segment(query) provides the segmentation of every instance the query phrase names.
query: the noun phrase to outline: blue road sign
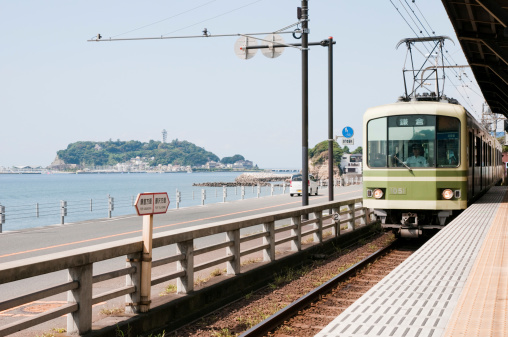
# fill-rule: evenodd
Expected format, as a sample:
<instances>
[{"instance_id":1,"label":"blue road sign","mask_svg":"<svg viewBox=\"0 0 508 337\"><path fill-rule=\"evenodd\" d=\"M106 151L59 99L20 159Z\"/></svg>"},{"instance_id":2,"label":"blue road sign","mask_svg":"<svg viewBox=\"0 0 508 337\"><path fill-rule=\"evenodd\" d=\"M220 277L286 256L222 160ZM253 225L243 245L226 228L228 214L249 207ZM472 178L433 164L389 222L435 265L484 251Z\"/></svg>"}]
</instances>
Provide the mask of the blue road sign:
<instances>
[{"instance_id":1,"label":"blue road sign","mask_svg":"<svg viewBox=\"0 0 508 337\"><path fill-rule=\"evenodd\" d=\"M354 132L352 128L348 126L346 126L342 131L342 135L346 138L351 138L353 136Z\"/></svg>"}]
</instances>

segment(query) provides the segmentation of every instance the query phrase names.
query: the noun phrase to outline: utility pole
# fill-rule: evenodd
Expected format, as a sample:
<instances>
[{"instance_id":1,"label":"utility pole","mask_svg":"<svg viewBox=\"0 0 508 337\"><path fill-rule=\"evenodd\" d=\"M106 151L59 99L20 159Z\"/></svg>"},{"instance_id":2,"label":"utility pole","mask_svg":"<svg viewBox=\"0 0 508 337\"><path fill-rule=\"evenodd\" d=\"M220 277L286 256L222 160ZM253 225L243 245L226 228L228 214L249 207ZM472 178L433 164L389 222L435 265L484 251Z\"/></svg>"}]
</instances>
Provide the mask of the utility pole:
<instances>
[{"instance_id":1,"label":"utility pole","mask_svg":"<svg viewBox=\"0 0 508 337\"><path fill-rule=\"evenodd\" d=\"M329 198L329 202L334 200L333 169L333 165L334 161L333 154L333 95L333 37L329 37L328 42L328 167L329 179L328 184Z\"/></svg>"},{"instance_id":2,"label":"utility pole","mask_svg":"<svg viewBox=\"0 0 508 337\"><path fill-rule=\"evenodd\" d=\"M302 206L306 206L309 204L308 191L308 181L309 177L308 166L308 48L308 32L309 34L308 25L308 0L302 0L301 5L302 37Z\"/></svg>"}]
</instances>

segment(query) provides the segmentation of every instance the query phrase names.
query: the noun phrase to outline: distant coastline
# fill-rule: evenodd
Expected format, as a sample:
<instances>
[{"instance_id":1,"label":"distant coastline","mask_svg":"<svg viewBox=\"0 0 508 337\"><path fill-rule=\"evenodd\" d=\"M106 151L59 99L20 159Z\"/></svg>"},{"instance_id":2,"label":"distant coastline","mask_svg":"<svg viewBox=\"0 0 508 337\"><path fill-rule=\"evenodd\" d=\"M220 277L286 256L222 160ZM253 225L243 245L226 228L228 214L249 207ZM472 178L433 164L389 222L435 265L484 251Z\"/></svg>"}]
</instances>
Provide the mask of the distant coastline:
<instances>
[{"instance_id":1,"label":"distant coastline","mask_svg":"<svg viewBox=\"0 0 508 337\"><path fill-rule=\"evenodd\" d=\"M87 170L67 171L51 170L43 169L21 170L0 170L0 175L18 175L22 174L24 175L45 174L174 174L196 173L199 172L236 172L240 173L245 172L261 172L266 170L258 169L254 169L250 170L244 169L200 169L202 168L189 171L169 171L151 170L129 171L107 170Z\"/></svg>"}]
</instances>

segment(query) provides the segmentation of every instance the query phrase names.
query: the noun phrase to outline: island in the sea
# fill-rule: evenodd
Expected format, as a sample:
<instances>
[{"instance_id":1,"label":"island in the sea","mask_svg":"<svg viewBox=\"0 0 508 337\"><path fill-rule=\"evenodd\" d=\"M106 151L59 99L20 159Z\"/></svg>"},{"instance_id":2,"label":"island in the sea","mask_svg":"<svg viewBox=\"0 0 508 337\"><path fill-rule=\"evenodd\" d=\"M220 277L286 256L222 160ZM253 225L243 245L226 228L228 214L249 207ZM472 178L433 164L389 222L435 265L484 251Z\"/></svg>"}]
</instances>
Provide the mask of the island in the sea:
<instances>
[{"instance_id":1,"label":"island in the sea","mask_svg":"<svg viewBox=\"0 0 508 337\"><path fill-rule=\"evenodd\" d=\"M151 140L148 142L111 140L103 142L80 141L69 144L66 149L58 151L55 160L47 169L65 171L73 171L77 173L90 173L99 172L103 173L126 172L188 172L203 171L258 170L257 165L238 154L220 159L217 155L188 141L175 139L169 143Z\"/></svg>"}]
</instances>

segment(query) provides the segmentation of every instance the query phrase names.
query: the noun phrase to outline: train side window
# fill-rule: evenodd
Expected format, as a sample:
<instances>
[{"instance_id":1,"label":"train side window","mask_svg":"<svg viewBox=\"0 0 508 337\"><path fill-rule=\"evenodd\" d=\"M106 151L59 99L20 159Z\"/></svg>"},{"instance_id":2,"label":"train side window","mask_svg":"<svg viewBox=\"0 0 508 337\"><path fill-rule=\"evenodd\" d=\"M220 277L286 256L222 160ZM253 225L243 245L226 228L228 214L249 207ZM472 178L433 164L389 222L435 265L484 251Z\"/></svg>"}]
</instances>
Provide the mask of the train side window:
<instances>
[{"instance_id":1,"label":"train side window","mask_svg":"<svg viewBox=\"0 0 508 337\"><path fill-rule=\"evenodd\" d=\"M481 167L481 152L482 154L481 147L481 138L479 137L475 137L475 166L479 167L480 165Z\"/></svg>"},{"instance_id":2,"label":"train side window","mask_svg":"<svg viewBox=\"0 0 508 337\"><path fill-rule=\"evenodd\" d=\"M469 166L472 167L473 167L474 161L474 140L473 133L471 132L469 132L469 149L468 153L469 159Z\"/></svg>"},{"instance_id":3,"label":"train side window","mask_svg":"<svg viewBox=\"0 0 508 337\"><path fill-rule=\"evenodd\" d=\"M460 163L460 122L458 118L443 116L437 116L437 130L436 134L437 138L437 161L438 167L457 167Z\"/></svg>"},{"instance_id":4,"label":"train side window","mask_svg":"<svg viewBox=\"0 0 508 337\"><path fill-rule=\"evenodd\" d=\"M368 122L367 133L368 143L367 154L367 162L368 166L373 167L386 167L387 165L386 144L387 146L387 117L375 119Z\"/></svg>"}]
</instances>

